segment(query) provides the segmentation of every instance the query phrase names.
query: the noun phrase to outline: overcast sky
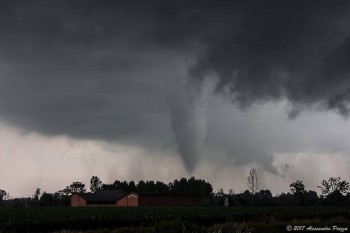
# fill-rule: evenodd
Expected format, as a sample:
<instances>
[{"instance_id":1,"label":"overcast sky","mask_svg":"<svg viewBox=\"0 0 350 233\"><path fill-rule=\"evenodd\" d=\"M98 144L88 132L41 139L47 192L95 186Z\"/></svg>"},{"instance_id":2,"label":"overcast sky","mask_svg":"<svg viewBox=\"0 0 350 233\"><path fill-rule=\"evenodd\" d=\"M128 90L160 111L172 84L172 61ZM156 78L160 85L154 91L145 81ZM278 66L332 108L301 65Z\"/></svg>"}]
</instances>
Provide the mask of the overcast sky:
<instances>
[{"instance_id":1,"label":"overcast sky","mask_svg":"<svg viewBox=\"0 0 350 233\"><path fill-rule=\"evenodd\" d=\"M339 176L349 180L350 146L350 2L345 1L106 1L10 1L0 2L0 189L5 189L13 196L32 195L37 187L52 193L75 181L83 181L88 185L90 177L96 174L106 183L116 180L158 180L169 182L182 177L194 176L211 182L215 188L233 189L237 192L243 191L250 168L257 167L263 181L263 188L269 189L275 194L289 191L289 184L298 179L304 181L307 189L316 190L321 181L332 176Z\"/></svg>"}]
</instances>

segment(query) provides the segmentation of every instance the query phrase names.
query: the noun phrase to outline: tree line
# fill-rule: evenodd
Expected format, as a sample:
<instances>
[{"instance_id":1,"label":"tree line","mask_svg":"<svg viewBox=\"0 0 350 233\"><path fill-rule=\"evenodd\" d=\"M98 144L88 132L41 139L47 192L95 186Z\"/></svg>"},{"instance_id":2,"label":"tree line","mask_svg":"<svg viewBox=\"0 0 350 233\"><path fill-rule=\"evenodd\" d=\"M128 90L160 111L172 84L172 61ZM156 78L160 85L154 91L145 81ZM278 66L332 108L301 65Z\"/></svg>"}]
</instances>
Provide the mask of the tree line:
<instances>
[{"instance_id":1,"label":"tree line","mask_svg":"<svg viewBox=\"0 0 350 233\"><path fill-rule=\"evenodd\" d=\"M204 180L193 177L188 179L182 178L179 180L175 179L174 181L167 184L160 181L144 181L142 180L137 183L133 181L121 181L117 180L112 183L104 183L96 176L92 176L90 180L90 192L94 193L101 190L121 190L126 193L134 192L141 193L189 194L197 194L205 198L210 198L213 193L212 185ZM86 193L87 189L85 183L78 181L76 181L61 190L59 190L54 193L42 192L40 188L36 189L34 194L29 198L18 198L12 199L13 204L19 206L26 205L49 206L64 206L70 204L70 198L73 193ZM0 201L4 199L10 199L6 191L2 190L0 192Z\"/></svg>"},{"instance_id":2,"label":"tree line","mask_svg":"<svg viewBox=\"0 0 350 233\"><path fill-rule=\"evenodd\" d=\"M199 194L202 198L202 205L213 206L221 206L225 205L234 206L313 206L317 205L330 206L350 206L350 189L349 182L338 177L332 177L327 180L323 180L318 187L322 195L318 195L316 191L308 190L300 179L290 184L290 188L289 192L273 196L269 189L260 189L260 178L255 168L251 170L246 182L247 186L247 190L240 193L236 193L231 189L226 193L221 189L214 191L212 186L209 182L194 177L177 179L167 184L160 181L140 181L136 183L133 181L121 181L117 180L112 183L104 183L96 176L91 176L89 191L93 193L102 190L121 190L127 193L133 192L142 193L187 194ZM37 188L32 196L28 198L16 198L12 199L6 191L0 189L0 204L5 205L24 206L28 205L33 206L62 206L69 205L70 201L70 196L74 193L83 193L87 192L86 185L82 182L77 181L54 193L42 192L40 188Z\"/></svg>"}]
</instances>

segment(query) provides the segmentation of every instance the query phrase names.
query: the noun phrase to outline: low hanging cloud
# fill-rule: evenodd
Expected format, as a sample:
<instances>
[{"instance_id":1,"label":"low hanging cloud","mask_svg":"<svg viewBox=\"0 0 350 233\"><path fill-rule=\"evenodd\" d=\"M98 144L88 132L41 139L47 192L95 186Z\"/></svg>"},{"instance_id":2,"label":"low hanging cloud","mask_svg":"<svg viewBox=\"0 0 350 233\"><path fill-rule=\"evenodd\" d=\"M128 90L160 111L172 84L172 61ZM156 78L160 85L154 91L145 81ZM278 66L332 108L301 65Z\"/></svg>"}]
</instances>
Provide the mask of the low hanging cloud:
<instances>
[{"instance_id":1,"label":"low hanging cloud","mask_svg":"<svg viewBox=\"0 0 350 233\"><path fill-rule=\"evenodd\" d=\"M289 117L295 117L302 109L326 109L333 110L345 116L349 116L350 108L349 104L350 72L349 66L350 60L350 31L348 26L350 22L349 11L349 3L342 1L335 5L325 1L318 2L317 7L310 1L297 2L293 1L271 1L240 5L239 13L235 12L226 16L222 22L216 22L219 26L209 31L203 41L202 51L198 56L190 72L199 84L207 77L215 77L217 82L216 92L228 95L231 100L243 109L255 103L280 100L285 98L291 102L293 106Z\"/></svg>"}]
</instances>

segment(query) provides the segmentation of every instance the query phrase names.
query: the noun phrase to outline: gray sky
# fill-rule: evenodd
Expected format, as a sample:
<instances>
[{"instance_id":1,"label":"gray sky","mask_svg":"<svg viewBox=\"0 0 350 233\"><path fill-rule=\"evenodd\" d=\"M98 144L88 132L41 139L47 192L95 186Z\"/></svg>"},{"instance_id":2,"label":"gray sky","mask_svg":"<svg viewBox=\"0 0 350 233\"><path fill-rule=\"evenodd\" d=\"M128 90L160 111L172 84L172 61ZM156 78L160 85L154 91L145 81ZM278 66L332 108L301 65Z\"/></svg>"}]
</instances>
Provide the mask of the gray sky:
<instances>
[{"instance_id":1,"label":"gray sky","mask_svg":"<svg viewBox=\"0 0 350 233\"><path fill-rule=\"evenodd\" d=\"M350 108L350 4L346 1L282 1L146 1L1 1L0 6L0 187L15 196L31 195L37 187L50 192L56 191L76 180L88 182L91 176L97 175L105 182L112 182L116 179L137 180L157 179L168 182L181 177L195 176L210 181L215 188L234 189L237 193L245 189L245 181L250 168L257 167L264 181L263 186L275 193L288 192L290 183L298 179L304 180L308 189L317 190L316 186L323 180L335 175L350 180L346 165L350 162L350 125L348 119Z\"/></svg>"}]
</instances>

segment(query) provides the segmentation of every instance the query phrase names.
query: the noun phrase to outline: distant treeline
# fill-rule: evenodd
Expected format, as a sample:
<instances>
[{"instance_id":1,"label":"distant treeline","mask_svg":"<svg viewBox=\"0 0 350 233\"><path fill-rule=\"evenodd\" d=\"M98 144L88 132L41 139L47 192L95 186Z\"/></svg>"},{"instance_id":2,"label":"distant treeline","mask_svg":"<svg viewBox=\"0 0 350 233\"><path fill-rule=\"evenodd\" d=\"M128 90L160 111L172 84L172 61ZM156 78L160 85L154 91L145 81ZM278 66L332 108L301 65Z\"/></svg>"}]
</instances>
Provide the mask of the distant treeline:
<instances>
[{"instance_id":1,"label":"distant treeline","mask_svg":"<svg viewBox=\"0 0 350 233\"><path fill-rule=\"evenodd\" d=\"M133 181L122 181L116 180L115 182L108 184L103 183L97 176L93 176L90 180L90 191L95 192L99 190L121 190L127 193L133 192L142 193L166 193L189 194L199 194L202 198L202 205L209 206L284 206L350 206L349 182L333 177L328 180L323 180L318 188L320 188L322 194L318 195L316 191L307 190L303 182L298 180L290 184L290 188L289 192L274 196L269 190L259 190L259 178L253 169L253 176L249 177L247 181L248 190L240 193L235 193L232 189L226 193L221 189L214 191L211 184L204 180L193 177L188 179L182 178L166 184L160 181L144 181L142 180L137 183ZM17 206L65 206L70 204L70 196L74 193L82 193L86 192L86 187L84 183L80 182L73 182L72 184L54 193L40 192L42 190L38 188L31 198L10 198L5 190L0 190L0 205Z\"/></svg>"}]
</instances>

